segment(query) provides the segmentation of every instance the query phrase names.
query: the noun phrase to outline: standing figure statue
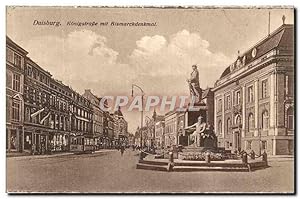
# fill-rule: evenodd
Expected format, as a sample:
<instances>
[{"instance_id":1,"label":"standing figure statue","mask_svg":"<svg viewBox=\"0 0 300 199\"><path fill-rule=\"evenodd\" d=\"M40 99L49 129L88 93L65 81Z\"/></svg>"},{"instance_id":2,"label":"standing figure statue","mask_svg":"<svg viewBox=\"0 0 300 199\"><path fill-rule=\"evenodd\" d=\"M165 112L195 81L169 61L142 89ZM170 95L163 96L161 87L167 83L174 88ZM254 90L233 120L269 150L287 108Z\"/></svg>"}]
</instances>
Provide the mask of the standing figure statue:
<instances>
[{"instance_id":1,"label":"standing figure statue","mask_svg":"<svg viewBox=\"0 0 300 199\"><path fill-rule=\"evenodd\" d=\"M192 128L196 128L194 132L191 135L194 140L194 145L198 147L200 147L200 143L201 135L206 129L207 128L207 124L204 122L202 122L202 118L204 117L200 116L198 118L198 122L192 125L185 128L185 130L191 129Z\"/></svg>"},{"instance_id":2,"label":"standing figure statue","mask_svg":"<svg viewBox=\"0 0 300 199\"><path fill-rule=\"evenodd\" d=\"M193 101L194 99L194 103L200 103L202 99L202 89L200 88L199 79L199 72L196 65L193 65L192 68L193 70L191 74L190 79L187 80L188 84L189 84L190 94L192 98Z\"/></svg>"}]
</instances>

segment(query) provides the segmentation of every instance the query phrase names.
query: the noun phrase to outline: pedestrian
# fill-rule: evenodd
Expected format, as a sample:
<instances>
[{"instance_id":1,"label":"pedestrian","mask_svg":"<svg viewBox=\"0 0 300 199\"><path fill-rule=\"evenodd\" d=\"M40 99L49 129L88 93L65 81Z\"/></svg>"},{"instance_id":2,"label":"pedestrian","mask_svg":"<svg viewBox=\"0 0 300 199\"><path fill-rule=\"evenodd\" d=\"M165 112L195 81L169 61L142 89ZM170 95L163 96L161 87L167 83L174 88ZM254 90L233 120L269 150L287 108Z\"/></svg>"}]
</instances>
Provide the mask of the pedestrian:
<instances>
[{"instance_id":1,"label":"pedestrian","mask_svg":"<svg viewBox=\"0 0 300 199\"><path fill-rule=\"evenodd\" d=\"M123 145L120 147L121 155L122 157L125 150L125 147Z\"/></svg>"}]
</instances>

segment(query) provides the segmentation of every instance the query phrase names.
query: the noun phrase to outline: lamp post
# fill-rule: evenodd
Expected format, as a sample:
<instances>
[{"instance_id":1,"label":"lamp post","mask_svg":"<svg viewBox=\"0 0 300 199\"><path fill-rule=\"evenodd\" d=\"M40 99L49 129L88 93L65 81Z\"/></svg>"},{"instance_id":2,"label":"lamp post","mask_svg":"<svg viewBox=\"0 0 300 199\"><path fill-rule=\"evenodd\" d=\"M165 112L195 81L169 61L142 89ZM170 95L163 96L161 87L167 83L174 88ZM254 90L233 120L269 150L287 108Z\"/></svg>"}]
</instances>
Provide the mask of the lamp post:
<instances>
[{"instance_id":1,"label":"lamp post","mask_svg":"<svg viewBox=\"0 0 300 199\"><path fill-rule=\"evenodd\" d=\"M142 130L143 124L143 98L145 94L142 88L139 86L135 84L132 84L132 98L133 96L134 87L138 88L141 92L142 96L142 103L141 118L141 138L140 143L142 148L143 143L142 141L143 137L142 133L143 134Z\"/></svg>"}]
</instances>

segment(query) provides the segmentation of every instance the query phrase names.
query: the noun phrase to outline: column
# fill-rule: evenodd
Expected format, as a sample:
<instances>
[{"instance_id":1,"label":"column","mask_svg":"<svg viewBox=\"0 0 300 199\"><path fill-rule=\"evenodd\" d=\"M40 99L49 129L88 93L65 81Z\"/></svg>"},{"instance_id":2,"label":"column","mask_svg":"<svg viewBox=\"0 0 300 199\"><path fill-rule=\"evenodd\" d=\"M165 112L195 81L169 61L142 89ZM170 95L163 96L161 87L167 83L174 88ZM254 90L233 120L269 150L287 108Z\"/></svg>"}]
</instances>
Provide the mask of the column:
<instances>
[{"instance_id":1,"label":"column","mask_svg":"<svg viewBox=\"0 0 300 199\"><path fill-rule=\"evenodd\" d=\"M258 136L259 126L258 127L259 123L259 102L258 104L259 100L259 92L258 79L256 79L254 85L254 93L255 103L254 101L255 105L255 112L254 116L255 122L254 121L255 125L254 136Z\"/></svg>"},{"instance_id":2,"label":"column","mask_svg":"<svg viewBox=\"0 0 300 199\"><path fill-rule=\"evenodd\" d=\"M225 99L224 95L226 94L222 94L222 137L225 138L225 102L224 104L225 100L223 99Z\"/></svg>"},{"instance_id":3,"label":"column","mask_svg":"<svg viewBox=\"0 0 300 199\"><path fill-rule=\"evenodd\" d=\"M245 137L246 123L246 118L247 120L246 113L246 92L245 83L242 87L242 135L240 136Z\"/></svg>"},{"instance_id":4,"label":"column","mask_svg":"<svg viewBox=\"0 0 300 199\"><path fill-rule=\"evenodd\" d=\"M214 103L214 126L215 132L218 127L217 124L218 126L217 121L217 99L215 96Z\"/></svg>"},{"instance_id":5,"label":"column","mask_svg":"<svg viewBox=\"0 0 300 199\"><path fill-rule=\"evenodd\" d=\"M270 111L269 118L270 128L276 127L275 126L275 111L274 113L275 109L275 85L274 78L275 74L273 72L270 77L270 90L269 88L270 92Z\"/></svg>"}]
</instances>

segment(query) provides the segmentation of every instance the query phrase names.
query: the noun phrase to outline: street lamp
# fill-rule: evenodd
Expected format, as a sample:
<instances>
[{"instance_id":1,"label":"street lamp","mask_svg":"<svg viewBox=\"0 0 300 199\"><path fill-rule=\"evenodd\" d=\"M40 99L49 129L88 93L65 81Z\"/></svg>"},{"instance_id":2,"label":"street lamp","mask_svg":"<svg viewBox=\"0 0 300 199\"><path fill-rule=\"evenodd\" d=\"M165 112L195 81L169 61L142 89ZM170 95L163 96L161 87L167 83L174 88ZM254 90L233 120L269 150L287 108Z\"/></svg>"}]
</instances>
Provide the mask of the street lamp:
<instances>
[{"instance_id":1,"label":"street lamp","mask_svg":"<svg viewBox=\"0 0 300 199\"><path fill-rule=\"evenodd\" d=\"M142 143L143 143L142 141L143 137L142 133L143 135L142 131L143 123L143 98L145 94L142 88L139 86L135 84L132 84L132 98L133 96L134 87L138 88L141 92L142 96L142 103L141 118L141 138L140 143L142 148Z\"/></svg>"}]
</instances>

